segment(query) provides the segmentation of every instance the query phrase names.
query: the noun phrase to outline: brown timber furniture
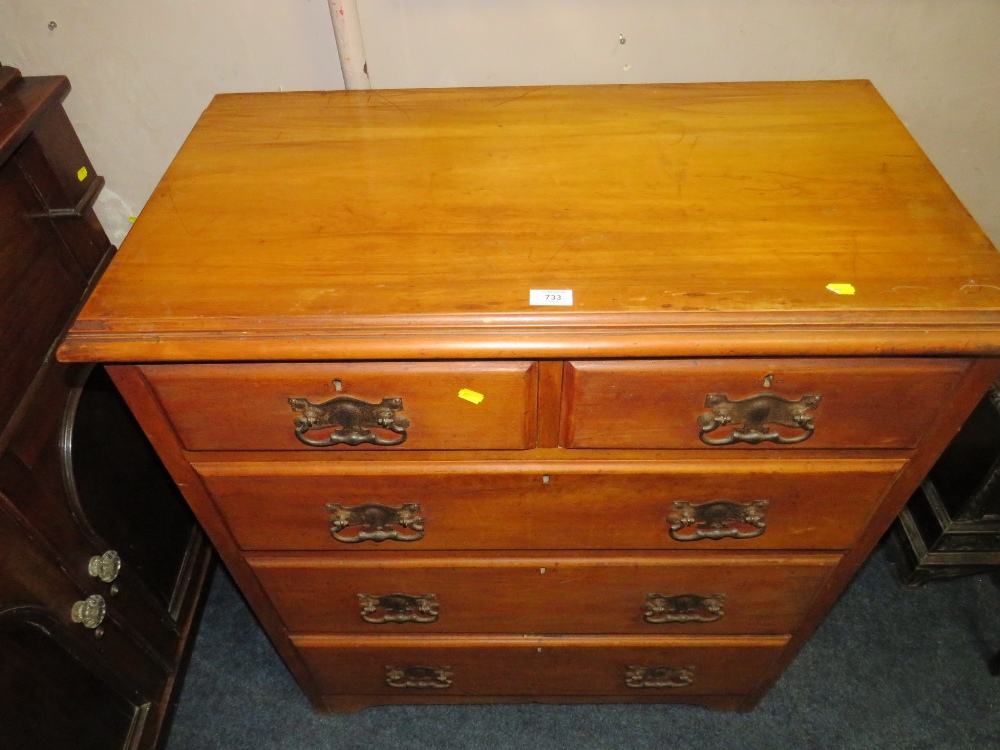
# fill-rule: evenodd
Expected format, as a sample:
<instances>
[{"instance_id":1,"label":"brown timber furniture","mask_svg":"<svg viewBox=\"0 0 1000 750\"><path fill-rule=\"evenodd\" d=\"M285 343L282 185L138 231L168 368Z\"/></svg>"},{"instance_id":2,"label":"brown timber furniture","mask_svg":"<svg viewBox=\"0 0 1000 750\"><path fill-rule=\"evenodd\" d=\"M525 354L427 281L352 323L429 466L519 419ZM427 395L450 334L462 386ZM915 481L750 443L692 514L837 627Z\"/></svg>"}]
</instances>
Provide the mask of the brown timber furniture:
<instances>
[{"instance_id":1,"label":"brown timber furniture","mask_svg":"<svg viewBox=\"0 0 1000 750\"><path fill-rule=\"evenodd\" d=\"M681 701L737 710L753 707L799 650L1000 370L1000 263L995 250L873 87L866 81L561 87L222 95L211 102L60 349L65 361L103 361L298 681L318 709L348 710L384 703Z\"/></svg>"},{"instance_id":2,"label":"brown timber furniture","mask_svg":"<svg viewBox=\"0 0 1000 750\"><path fill-rule=\"evenodd\" d=\"M0 66L0 429L0 746L8 750L150 750L165 741L165 725L176 695L212 550L185 503L106 373L98 366L57 363L53 351L74 312L114 250L91 207L103 184L83 149L61 104L70 88L66 77L22 77L16 69Z\"/></svg>"}]
</instances>

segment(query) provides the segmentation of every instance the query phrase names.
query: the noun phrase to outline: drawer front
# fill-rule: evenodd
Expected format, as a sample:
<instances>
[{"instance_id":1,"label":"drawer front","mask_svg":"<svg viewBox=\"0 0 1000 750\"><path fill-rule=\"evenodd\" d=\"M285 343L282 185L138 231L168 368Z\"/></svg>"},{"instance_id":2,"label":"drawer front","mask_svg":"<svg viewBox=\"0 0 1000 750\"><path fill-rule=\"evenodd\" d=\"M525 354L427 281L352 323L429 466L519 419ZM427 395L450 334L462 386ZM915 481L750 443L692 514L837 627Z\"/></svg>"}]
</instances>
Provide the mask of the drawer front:
<instances>
[{"instance_id":1,"label":"drawer front","mask_svg":"<svg viewBox=\"0 0 1000 750\"><path fill-rule=\"evenodd\" d=\"M804 616L816 593L840 558L834 555L775 556L677 553L655 557L593 557L481 558L411 555L403 559L381 555L302 557L250 557L253 569L290 630L299 633L357 633L380 634L476 633L581 634L613 633L658 634L779 634L792 632Z\"/></svg>"},{"instance_id":2,"label":"drawer front","mask_svg":"<svg viewBox=\"0 0 1000 750\"><path fill-rule=\"evenodd\" d=\"M561 445L568 448L759 449L914 449L969 366L969 362L961 359L717 360L578 361L565 363Z\"/></svg>"},{"instance_id":3,"label":"drawer front","mask_svg":"<svg viewBox=\"0 0 1000 750\"><path fill-rule=\"evenodd\" d=\"M537 368L534 362L453 362L220 365L149 365L141 368L171 420L185 448L192 450L308 450L312 451L422 449L524 449L535 445L537 403Z\"/></svg>"},{"instance_id":4,"label":"drawer front","mask_svg":"<svg viewBox=\"0 0 1000 750\"><path fill-rule=\"evenodd\" d=\"M884 460L823 460L805 461L754 459L719 462L549 462L534 464L419 462L336 462L214 463L195 464L239 544L246 550L288 550L389 551L539 549L679 549L693 551L728 549L845 549L851 546L904 462Z\"/></svg>"},{"instance_id":5,"label":"drawer front","mask_svg":"<svg viewBox=\"0 0 1000 750\"><path fill-rule=\"evenodd\" d=\"M712 695L750 692L784 644L784 637L652 639L639 637L485 638L453 637L434 638L303 636L292 639L325 693L365 695L594 695Z\"/></svg>"}]
</instances>

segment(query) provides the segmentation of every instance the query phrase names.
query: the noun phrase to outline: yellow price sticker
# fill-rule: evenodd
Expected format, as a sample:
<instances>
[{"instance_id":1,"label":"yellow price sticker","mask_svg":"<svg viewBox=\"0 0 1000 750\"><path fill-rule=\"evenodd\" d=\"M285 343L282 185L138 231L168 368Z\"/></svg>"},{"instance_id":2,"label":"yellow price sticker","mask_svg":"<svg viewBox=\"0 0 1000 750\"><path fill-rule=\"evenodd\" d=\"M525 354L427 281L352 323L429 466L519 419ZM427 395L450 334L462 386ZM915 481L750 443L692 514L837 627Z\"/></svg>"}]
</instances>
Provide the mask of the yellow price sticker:
<instances>
[{"instance_id":1,"label":"yellow price sticker","mask_svg":"<svg viewBox=\"0 0 1000 750\"><path fill-rule=\"evenodd\" d=\"M477 405L485 399L484 395L470 389L461 389L458 393L458 397Z\"/></svg>"},{"instance_id":2,"label":"yellow price sticker","mask_svg":"<svg viewBox=\"0 0 1000 750\"><path fill-rule=\"evenodd\" d=\"M854 295L856 290L850 283L831 283L826 286L827 289L839 295Z\"/></svg>"},{"instance_id":3,"label":"yellow price sticker","mask_svg":"<svg viewBox=\"0 0 1000 750\"><path fill-rule=\"evenodd\" d=\"M86 167L82 165L79 169L76 174L78 181L83 181L88 177L89 173Z\"/></svg>"}]
</instances>

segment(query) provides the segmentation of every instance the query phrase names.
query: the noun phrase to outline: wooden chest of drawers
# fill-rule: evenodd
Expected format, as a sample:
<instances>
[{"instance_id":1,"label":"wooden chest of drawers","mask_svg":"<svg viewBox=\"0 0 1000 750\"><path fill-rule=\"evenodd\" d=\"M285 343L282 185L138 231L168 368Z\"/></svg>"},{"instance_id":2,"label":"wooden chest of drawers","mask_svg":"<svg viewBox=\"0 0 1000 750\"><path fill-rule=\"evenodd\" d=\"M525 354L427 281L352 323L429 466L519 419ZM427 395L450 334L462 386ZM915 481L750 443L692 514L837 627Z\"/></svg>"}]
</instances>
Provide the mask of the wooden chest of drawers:
<instances>
[{"instance_id":1,"label":"wooden chest of drawers","mask_svg":"<svg viewBox=\"0 0 1000 750\"><path fill-rule=\"evenodd\" d=\"M1000 266L995 251L869 83L847 82L353 92L218 96L199 121L60 350L64 359L104 362L299 683L318 708L345 710L384 703L681 701L739 710L753 707L798 651L1000 369Z\"/></svg>"}]
</instances>

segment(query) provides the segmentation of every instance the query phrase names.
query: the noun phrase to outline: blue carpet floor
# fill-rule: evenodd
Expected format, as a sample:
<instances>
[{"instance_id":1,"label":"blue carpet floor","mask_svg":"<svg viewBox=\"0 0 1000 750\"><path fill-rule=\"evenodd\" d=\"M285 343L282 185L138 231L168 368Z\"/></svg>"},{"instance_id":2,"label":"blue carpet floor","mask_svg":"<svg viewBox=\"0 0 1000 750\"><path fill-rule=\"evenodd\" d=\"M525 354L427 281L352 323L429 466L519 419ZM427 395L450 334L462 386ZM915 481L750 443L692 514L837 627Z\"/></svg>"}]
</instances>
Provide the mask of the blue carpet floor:
<instances>
[{"instance_id":1,"label":"blue carpet floor","mask_svg":"<svg viewBox=\"0 0 1000 750\"><path fill-rule=\"evenodd\" d=\"M985 575L932 584L920 589L906 589L896 583L886 550L874 554L812 639L758 708L747 714L716 713L698 707L621 705L585 706L525 705L373 708L351 715L315 715L223 571L215 576L166 750L328 750L460 750L507 748L522 750L639 750L658 748L716 750L836 748L840 750L899 747L908 750L1000 750L1000 677L990 676L984 663L1000 646L1000 592Z\"/></svg>"}]
</instances>

